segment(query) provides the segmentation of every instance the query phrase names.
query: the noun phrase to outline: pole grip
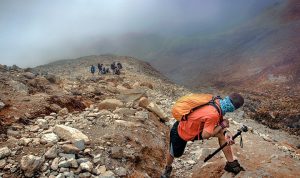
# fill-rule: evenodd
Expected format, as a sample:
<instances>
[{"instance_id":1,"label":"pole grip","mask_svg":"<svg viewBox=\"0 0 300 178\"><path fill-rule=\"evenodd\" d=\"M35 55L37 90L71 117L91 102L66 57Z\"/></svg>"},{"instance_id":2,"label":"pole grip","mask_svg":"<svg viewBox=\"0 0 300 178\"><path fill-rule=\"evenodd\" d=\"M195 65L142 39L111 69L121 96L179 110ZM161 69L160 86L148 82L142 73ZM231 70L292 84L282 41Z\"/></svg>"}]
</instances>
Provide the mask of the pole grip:
<instances>
[{"instance_id":1,"label":"pole grip","mask_svg":"<svg viewBox=\"0 0 300 178\"><path fill-rule=\"evenodd\" d=\"M225 147L227 146L227 142L222 145L216 150L211 154L207 156L204 160L204 162L206 162L210 159L216 154L220 151ZM240 135L241 135L241 132L243 132L239 130L232 138L233 140Z\"/></svg>"}]
</instances>

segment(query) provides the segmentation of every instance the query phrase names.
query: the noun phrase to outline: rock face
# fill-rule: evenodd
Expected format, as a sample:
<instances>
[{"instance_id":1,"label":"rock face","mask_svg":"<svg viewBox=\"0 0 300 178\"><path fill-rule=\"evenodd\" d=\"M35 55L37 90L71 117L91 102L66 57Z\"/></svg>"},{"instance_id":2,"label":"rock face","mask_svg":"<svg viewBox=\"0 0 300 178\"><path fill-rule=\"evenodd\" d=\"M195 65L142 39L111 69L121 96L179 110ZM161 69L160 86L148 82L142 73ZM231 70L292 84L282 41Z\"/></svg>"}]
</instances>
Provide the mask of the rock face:
<instances>
[{"instance_id":1,"label":"rock face","mask_svg":"<svg viewBox=\"0 0 300 178\"><path fill-rule=\"evenodd\" d=\"M88 137L80 131L74 128L68 126L62 125L56 125L54 129L54 131L59 137L60 138L64 140L72 140L70 141L77 139L83 139L87 144L90 141Z\"/></svg>"},{"instance_id":2,"label":"rock face","mask_svg":"<svg viewBox=\"0 0 300 178\"><path fill-rule=\"evenodd\" d=\"M10 155L11 154L11 150L7 147L2 147L4 148L0 148L0 159L4 158Z\"/></svg>"},{"instance_id":3,"label":"rock face","mask_svg":"<svg viewBox=\"0 0 300 178\"><path fill-rule=\"evenodd\" d=\"M37 170L41 167L44 161L41 157L39 157L31 155L26 155L28 156L23 156L21 160L20 165L21 168L24 172L26 177L32 177Z\"/></svg>"},{"instance_id":4,"label":"rock face","mask_svg":"<svg viewBox=\"0 0 300 178\"><path fill-rule=\"evenodd\" d=\"M117 108L118 107L122 107L123 105L123 104L120 100L114 99L105 99L107 100L103 100L98 106L98 107L100 110L104 109L113 110Z\"/></svg>"}]
</instances>

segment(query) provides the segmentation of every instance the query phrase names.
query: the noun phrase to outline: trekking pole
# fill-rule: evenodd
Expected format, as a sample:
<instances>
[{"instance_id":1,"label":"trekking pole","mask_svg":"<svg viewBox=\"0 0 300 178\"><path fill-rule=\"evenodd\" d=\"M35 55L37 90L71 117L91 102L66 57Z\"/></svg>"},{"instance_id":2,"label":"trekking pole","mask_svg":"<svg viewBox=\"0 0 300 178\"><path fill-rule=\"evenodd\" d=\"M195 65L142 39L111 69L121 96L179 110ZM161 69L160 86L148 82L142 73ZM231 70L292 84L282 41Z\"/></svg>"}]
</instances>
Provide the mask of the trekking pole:
<instances>
[{"instance_id":1,"label":"trekking pole","mask_svg":"<svg viewBox=\"0 0 300 178\"><path fill-rule=\"evenodd\" d=\"M207 156L204 160L204 162L207 162L209 160L216 154L226 146L227 146L228 143L227 142L222 145L216 150L211 154ZM239 129L238 128L238 132L232 137L232 141L233 140L240 135L241 135L242 132L246 132L248 131L248 127L244 125Z\"/></svg>"}]
</instances>

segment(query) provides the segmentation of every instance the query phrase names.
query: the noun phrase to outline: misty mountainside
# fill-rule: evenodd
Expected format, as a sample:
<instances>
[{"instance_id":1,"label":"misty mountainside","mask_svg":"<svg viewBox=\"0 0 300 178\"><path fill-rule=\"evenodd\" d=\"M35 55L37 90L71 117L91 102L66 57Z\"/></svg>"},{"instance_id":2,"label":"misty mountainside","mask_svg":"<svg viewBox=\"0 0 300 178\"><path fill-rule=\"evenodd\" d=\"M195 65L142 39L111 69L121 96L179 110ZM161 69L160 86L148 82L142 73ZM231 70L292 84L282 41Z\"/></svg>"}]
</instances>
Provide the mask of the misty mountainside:
<instances>
[{"instance_id":1,"label":"misty mountainside","mask_svg":"<svg viewBox=\"0 0 300 178\"><path fill-rule=\"evenodd\" d=\"M150 65L133 57L109 55L89 56L71 60L61 60L31 69L23 69L16 66L10 67L0 65L0 151L0 176L4 178L21 177L114 177L144 178L159 177L165 165L165 156L168 149L169 129L176 120L172 118L171 111L172 105L179 97L193 92L186 88L172 83ZM248 114L242 109L226 116L230 118L230 131L235 132L245 123L249 128L249 132L243 133L244 147L242 148L237 144L233 146L237 160L247 169L236 176L224 171L225 157L221 152L205 164L203 160L218 147L216 138L188 143L185 154L174 162L172 177L177 178L226 177L230 178L237 177L245 178L250 177L299 177L300 158L299 153L299 137L290 135L283 131L273 130L259 124L251 119ZM90 73L90 66L100 64L109 67L112 62L121 62L123 66L120 75ZM204 88L200 92L218 94L224 96L229 93L222 93Z\"/></svg>"},{"instance_id":2,"label":"misty mountainside","mask_svg":"<svg viewBox=\"0 0 300 178\"><path fill-rule=\"evenodd\" d=\"M300 108L299 100L300 86L300 61L299 57L300 51L300 8L299 1L295 0L289 0L287 1L278 1L258 14L229 30L228 29L220 30L216 33L197 33L187 36L172 36L168 37L156 34L132 33L118 37L114 40L108 40L99 47L99 51L110 51L116 54L123 54L132 56L136 56L149 62L170 79L175 82L197 90L197 89L215 87L227 91L232 90L242 92L249 100L247 107L249 112L253 114L253 119L257 120L275 129L282 128L289 130L292 134L299 134L300 122L300 116L299 112Z\"/></svg>"}]
</instances>

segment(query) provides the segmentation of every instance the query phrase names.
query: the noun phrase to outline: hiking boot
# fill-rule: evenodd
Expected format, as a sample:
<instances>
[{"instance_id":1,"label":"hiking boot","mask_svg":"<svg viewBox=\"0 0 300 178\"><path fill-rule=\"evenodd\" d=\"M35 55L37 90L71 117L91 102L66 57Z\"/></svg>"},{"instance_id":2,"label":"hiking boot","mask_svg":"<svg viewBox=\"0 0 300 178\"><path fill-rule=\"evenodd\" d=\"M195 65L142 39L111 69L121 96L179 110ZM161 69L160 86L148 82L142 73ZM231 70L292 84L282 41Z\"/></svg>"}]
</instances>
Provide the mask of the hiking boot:
<instances>
[{"instance_id":1,"label":"hiking boot","mask_svg":"<svg viewBox=\"0 0 300 178\"><path fill-rule=\"evenodd\" d=\"M229 172L236 174L237 174L241 171L245 171L246 170L242 167L241 166L237 160L232 161L234 162L227 162L225 167L224 169Z\"/></svg>"},{"instance_id":2,"label":"hiking boot","mask_svg":"<svg viewBox=\"0 0 300 178\"><path fill-rule=\"evenodd\" d=\"M170 177L172 170L172 166L166 166L164 171L160 178L170 178Z\"/></svg>"}]
</instances>

